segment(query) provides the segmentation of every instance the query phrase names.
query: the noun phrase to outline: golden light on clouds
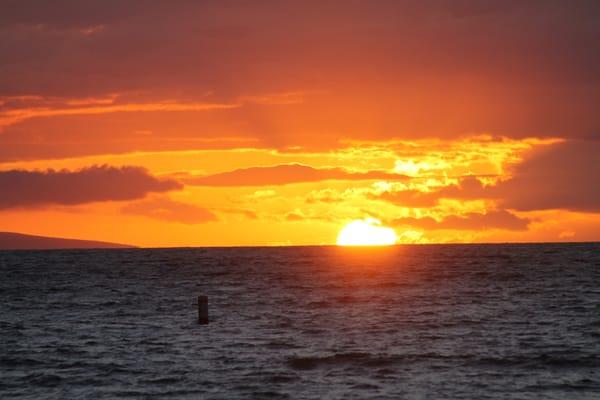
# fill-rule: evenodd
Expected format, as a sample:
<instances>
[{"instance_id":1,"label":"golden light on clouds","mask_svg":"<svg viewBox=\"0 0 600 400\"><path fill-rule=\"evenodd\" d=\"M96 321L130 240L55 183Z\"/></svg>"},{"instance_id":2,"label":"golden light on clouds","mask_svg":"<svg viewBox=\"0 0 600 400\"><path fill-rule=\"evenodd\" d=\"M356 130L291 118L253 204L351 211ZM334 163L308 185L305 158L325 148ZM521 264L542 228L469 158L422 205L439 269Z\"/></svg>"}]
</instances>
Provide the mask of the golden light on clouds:
<instances>
[{"instance_id":1,"label":"golden light on clouds","mask_svg":"<svg viewBox=\"0 0 600 400\"><path fill-rule=\"evenodd\" d=\"M149 197L128 202L100 203L96 202L70 207L49 204L35 210L18 208L0 209L4 230L20 231L24 221L36 215L36 234L111 240L147 246L202 244L255 245L278 243L299 244L331 244L342 224L361 217L376 218L380 223L360 221L358 238L343 238L342 242L369 243L372 239L359 237L362 230L381 232L385 225L397 231L397 237L392 241L390 234L383 242L413 243L509 240L514 237L524 242L530 237L561 240L566 237L564 231L575 232L568 237L577 239L577 230L563 229L556 233L538 228L553 221L547 217L528 217L528 213L501 210L503 198L511 193L499 193L503 182L508 182L518 166L530 157L562 144L558 139L522 139L494 138L482 135L448 142L431 140L379 143L354 143L349 147L323 152L306 150L290 152L272 149L246 148L202 150L138 152L42 160L27 160L3 163L3 170L60 170L77 171L92 165L139 166L158 178L181 182L184 186L160 197ZM90 226L102 226L98 221L109 221L122 229L82 230L88 220ZM73 220L76 215L81 222L76 225L62 224L65 219Z\"/></svg>"},{"instance_id":2,"label":"golden light on clouds","mask_svg":"<svg viewBox=\"0 0 600 400\"><path fill-rule=\"evenodd\" d=\"M600 91L593 43L599 43L596 7L554 1L546 8L514 6L507 13L502 6L448 5L443 2L343 2L338 6L281 1L247 5L198 2L159 2L154 7L136 6L126 12L110 3L67 10L49 1L31 11L27 2L15 2L2 21L6 49L0 85L0 230L127 243L144 246L261 245L274 244L333 244L342 226L352 220L353 242L364 242L363 232L384 232L399 243L598 240L600 207L598 118ZM289 15L293 6L294 26L280 16Z\"/></svg>"}]
</instances>

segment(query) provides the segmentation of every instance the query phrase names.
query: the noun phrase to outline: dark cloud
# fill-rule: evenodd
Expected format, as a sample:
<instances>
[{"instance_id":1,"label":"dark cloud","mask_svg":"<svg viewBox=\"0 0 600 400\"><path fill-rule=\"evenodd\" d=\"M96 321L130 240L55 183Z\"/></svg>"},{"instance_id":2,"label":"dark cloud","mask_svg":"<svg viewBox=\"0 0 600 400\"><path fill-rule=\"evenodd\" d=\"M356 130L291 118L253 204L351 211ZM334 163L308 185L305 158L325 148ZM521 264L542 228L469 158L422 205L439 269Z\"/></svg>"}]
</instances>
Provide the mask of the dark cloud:
<instances>
[{"instance_id":1,"label":"dark cloud","mask_svg":"<svg viewBox=\"0 0 600 400\"><path fill-rule=\"evenodd\" d=\"M513 209L527 211L553 209L561 209L585 212L600 212L600 141L571 141L550 146L533 155L517 166L512 179L502 183L495 189L502 200L501 204L505 207Z\"/></svg>"},{"instance_id":2,"label":"dark cloud","mask_svg":"<svg viewBox=\"0 0 600 400\"><path fill-rule=\"evenodd\" d=\"M28 25L62 29L80 28L102 24L112 24L130 18L136 14L143 13L143 5L141 1L120 0L85 1L71 0L56 0L49 2L42 0L2 0L2 14L0 14L0 27L15 25ZM153 2L145 2L151 9Z\"/></svg>"},{"instance_id":3,"label":"dark cloud","mask_svg":"<svg viewBox=\"0 0 600 400\"><path fill-rule=\"evenodd\" d=\"M459 185L453 185L431 192L410 191L385 192L372 198L385 200L397 205L407 207L424 208L433 207L443 198L464 200L487 199L496 200L502 208L524 211L559 209L580 212L600 213L600 140L573 140L542 147L527 155L523 162L515 166L511 177L492 186L484 186L475 176L462 179Z\"/></svg>"},{"instance_id":4,"label":"dark cloud","mask_svg":"<svg viewBox=\"0 0 600 400\"><path fill-rule=\"evenodd\" d=\"M285 164L265 167L255 167L245 168L207 176L195 177L181 178L182 182L190 185L209 186L258 186L281 185L297 183L315 182L329 180L402 180L407 178L403 175L379 171L357 172L351 172L341 168L314 168L309 166L298 164Z\"/></svg>"},{"instance_id":5,"label":"dark cloud","mask_svg":"<svg viewBox=\"0 0 600 400\"><path fill-rule=\"evenodd\" d=\"M216 215L207 209L190 204L173 200L167 197L158 197L128 204L122 208L122 213L140 215L155 219L186 224L198 224L216 221L217 219Z\"/></svg>"},{"instance_id":6,"label":"dark cloud","mask_svg":"<svg viewBox=\"0 0 600 400\"><path fill-rule=\"evenodd\" d=\"M0 171L0 209L19 207L36 207L50 205L74 205L100 201L118 201L139 199L152 192L163 192L181 189L183 185L171 179L163 180L153 177L143 168L128 166L119 168L108 166L94 166L75 171L61 170L34 171L16 170Z\"/></svg>"},{"instance_id":7,"label":"dark cloud","mask_svg":"<svg viewBox=\"0 0 600 400\"><path fill-rule=\"evenodd\" d=\"M531 220L525 218L521 218L505 210L500 210L496 211L490 211L484 214L480 213L470 213L463 215L454 215L448 216L438 221L431 217L417 218L402 218L391 221L393 225L398 226L406 225L427 230L486 230L497 229L513 231L521 231L526 230Z\"/></svg>"},{"instance_id":8,"label":"dark cloud","mask_svg":"<svg viewBox=\"0 0 600 400\"><path fill-rule=\"evenodd\" d=\"M596 104L600 103L600 23L600 4L596 1L412 1L392 2L334 1L163 1L24 1L4 1L0 18L0 96L36 95L45 98L79 99L119 94L122 103L141 101L156 103L164 100L226 102L297 90L318 91L320 95L283 107L267 103L228 110L216 116L199 112L125 116L99 115L82 118L58 116L39 117L39 121L21 121L1 135L0 150L30 158L46 152L53 157L83 153L186 148L201 148L204 144L193 139L229 135L256 138L262 147L311 146L335 147L340 138L381 139L422 136L452 138L472 132L489 132L513 137L565 135L571 137L590 136L600 125ZM151 142L135 136L135 130L156 130Z\"/></svg>"},{"instance_id":9,"label":"dark cloud","mask_svg":"<svg viewBox=\"0 0 600 400\"><path fill-rule=\"evenodd\" d=\"M388 191L375 195L368 195L369 198L383 200L401 207L424 208L434 207L438 202L440 198L437 192L424 192L416 190L406 190L402 191Z\"/></svg>"}]
</instances>

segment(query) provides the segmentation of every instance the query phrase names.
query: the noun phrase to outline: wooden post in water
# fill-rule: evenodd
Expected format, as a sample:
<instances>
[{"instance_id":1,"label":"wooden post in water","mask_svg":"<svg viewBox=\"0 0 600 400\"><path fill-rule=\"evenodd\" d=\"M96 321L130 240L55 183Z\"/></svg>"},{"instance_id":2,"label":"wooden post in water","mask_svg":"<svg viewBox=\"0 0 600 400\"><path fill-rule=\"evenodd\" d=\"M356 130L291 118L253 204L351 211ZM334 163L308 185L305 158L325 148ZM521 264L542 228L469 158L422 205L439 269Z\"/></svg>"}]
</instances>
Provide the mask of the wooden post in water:
<instances>
[{"instance_id":1,"label":"wooden post in water","mask_svg":"<svg viewBox=\"0 0 600 400\"><path fill-rule=\"evenodd\" d=\"M204 325L208 324L209 322L208 309L208 297L203 295L199 295L201 296L198 296L198 323Z\"/></svg>"}]
</instances>

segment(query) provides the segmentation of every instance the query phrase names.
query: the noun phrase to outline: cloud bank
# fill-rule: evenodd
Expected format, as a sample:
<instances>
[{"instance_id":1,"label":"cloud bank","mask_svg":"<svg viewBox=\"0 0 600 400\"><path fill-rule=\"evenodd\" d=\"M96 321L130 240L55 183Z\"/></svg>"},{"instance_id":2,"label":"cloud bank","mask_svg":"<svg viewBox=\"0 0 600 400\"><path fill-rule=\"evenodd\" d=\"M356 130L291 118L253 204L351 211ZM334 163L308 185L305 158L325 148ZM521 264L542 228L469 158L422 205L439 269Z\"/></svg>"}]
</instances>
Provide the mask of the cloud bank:
<instances>
[{"instance_id":1,"label":"cloud bank","mask_svg":"<svg viewBox=\"0 0 600 400\"><path fill-rule=\"evenodd\" d=\"M501 184L496 189L504 207L525 211L556 209L596 213L600 211L600 141L572 141L551 146L532 156L516 167L513 178Z\"/></svg>"},{"instance_id":2,"label":"cloud bank","mask_svg":"<svg viewBox=\"0 0 600 400\"><path fill-rule=\"evenodd\" d=\"M76 171L60 170L33 171L17 170L0 171L0 209L5 209L19 207L35 207L51 205L75 205L101 201L119 201L140 199L153 192L164 192L181 189L183 185L171 179L162 180L151 175L143 168L129 166L119 167L103 166L93 166Z\"/></svg>"},{"instance_id":3,"label":"cloud bank","mask_svg":"<svg viewBox=\"0 0 600 400\"><path fill-rule=\"evenodd\" d=\"M583 0L571 1L543 0L493 2L484 0L373 2L345 1L167 1L59 1L5 0L0 19L0 68L0 124L8 125L0 138L0 159L44 158L149 150L200 149L206 145L196 139L243 136L264 148L304 147L325 149L340 148L340 139L371 140L431 137L453 139L471 133L488 133L515 138L562 135L571 138L589 137L599 130L600 120L596 105L600 103L600 82L597 71L600 60L600 2ZM114 104L85 104L88 99L116 99ZM155 129L152 138L136 136L135 131ZM302 99L284 95L301 92L316 94Z\"/></svg>"}]
</instances>

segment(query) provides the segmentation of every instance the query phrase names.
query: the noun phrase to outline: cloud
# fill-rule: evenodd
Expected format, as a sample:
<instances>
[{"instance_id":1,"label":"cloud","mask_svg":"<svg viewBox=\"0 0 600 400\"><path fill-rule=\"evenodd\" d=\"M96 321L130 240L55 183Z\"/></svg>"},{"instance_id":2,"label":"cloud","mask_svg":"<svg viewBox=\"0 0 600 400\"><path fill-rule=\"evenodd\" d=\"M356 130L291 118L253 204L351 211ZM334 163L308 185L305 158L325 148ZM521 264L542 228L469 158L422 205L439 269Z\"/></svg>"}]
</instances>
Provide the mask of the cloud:
<instances>
[{"instance_id":1,"label":"cloud","mask_svg":"<svg viewBox=\"0 0 600 400\"><path fill-rule=\"evenodd\" d=\"M32 118L49 117L74 116L82 115L87 116L116 113L188 112L236 109L248 104L278 105L301 104L309 92L296 91L298 92L271 93L255 96L242 96L229 102L212 102L205 98L200 101L192 101L188 99L172 99L154 100L114 94L98 97L71 98L63 97L34 95L0 96L0 129Z\"/></svg>"},{"instance_id":2,"label":"cloud","mask_svg":"<svg viewBox=\"0 0 600 400\"><path fill-rule=\"evenodd\" d=\"M170 100L158 102L138 103L128 103L118 102L116 96L105 98L86 98L80 99L46 98L39 96L0 97L0 129L6 126L18 123L32 118L104 114L120 112L127 112L131 113L199 111L220 110L240 107L240 104L232 103L228 104L222 103L177 101Z\"/></svg>"},{"instance_id":3,"label":"cloud","mask_svg":"<svg viewBox=\"0 0 600 400\"><path fill-rule=\"evenodd\" d=\"M21 170L14 170L0 171L0 209L20 207L36 207L50 205L74 205L102 201L118 201L139 199L153 192L164 192L181 189L182 185L174 180L168 179L162 180L152 176L143 168L131 166L119 167L103 166L93 166L74 171L62 170L31 171Z\"/></svg>"},{"instance_id":4,"label":"cloud","mask_svg":"<svg viewBox=\"0 0 600 400\"><path fill-rule=\"evenodd\" d=\"M306 220L306 216L305 216L298 210L296 211L290 212L285 215L285 220L291 222L297 222Z\"/></svg>"},{"instance_id":5,"label":"cloud","mask_svg":"<svg viewBox=\"0 0 600 400\"><path fill-rule=\"evenodd\" d=\"M4 0L4 11L0 16L0 26L15 25L30 25L42 28L63 29L67 30L78 29L121 21L139 13L143 3L138 1L128 1L124 2L113 0L81 2L66 0L57 0L51 5L43 1L35 0Z\"/></svg>"},{"instance_id":6,"label":"cloud","mask_svg":"<svg viewBox=\"0 0 600 400\"><path fill-rule=\"evenodd\" d=\"M235 214L242 215L248 219L254 220L258 219L258 215L257 212L249 209L229 208L222 208L217 211L228 214Z\"/></svg>"},{"instance_id":7,"label":"cloud","mask_svg":"<svg viewBox=\"0 0 600 400\"><path fill-rule=\"evenodd\" d=\"M122 99L117 108L99 104L77 112L56 104L43 111L25 105L4 115L5 123L12 123L0 137L0 152L29 158L145 150L198 149L205 145L195 139L233 135L256 139L265 148L309 147L338 148L340 139L375 140L428 137L456 138L466 134L487 132L520 139L532 135L582 137L599 128L600 120L595 105L600 102L600 80L596 71L600 55L598 18L600 7L596 1L511 1L496 5L489 1L411 1L378 3L352 2L285 1L241 2L54 1L6 0L0 18L2 61L0 95L12 98L30 96L46 99L100 99L115 93ZM177 99L176 104L245 104L220 110L164 112L164 103ZM135 131L151 129L155 132L152 142L136 136ZM302 100L297 93L320 93ZM125 98L140 95L145 100Z\"/></svg>"},{"instance_id":8,"label":"cloud","mask_svg":"<svg viewBox=\"0 0 600 400\"><path fill-rule=\"evenodd\" d=\"M390 192L387 191L377 195L369 196L374 199L380 199L402 207L421 208L427 208L436 206L440 199L454 199L461 200L480 199L495 198L497 195L490 186L486 186L476 177L472 176L468 176L461 179L458 184L446 186L430 192L426 192L415 190L409 190Z\"/></svg>"},{"instance_id":9,"label":"cloud","mask_svg":"<svg viewBox=\"0 0 600 400\"><path fill-rule=\"evenodd\" d=\"M516 167L512 178L500 184L495 189L502 199L501 204L505 207L525 211L557 209L585 212L600 212L600 140L593 141L573 141L552 145L534 154Z\"/></svg>"},{"instance_id":10,"label":"cloud","mask_svg":"<svg viewBox=\"0 0 600 400\"><path fill-rule=\"evenodd\" d=\"M416 208L427 208L435 206L438 202L440 198L438 192L424 192L417 190L404 190L402 191L395 191L393 192L387 191L380 194L369 194L368 198L383 200L398 206Z\"/></svg>"},{"instance_id":11,"label":"cloud","mask_svg":"<svg viewBox=\"0 0 600 400\"><path fill-rule=\"evenodd\" d=\"M210 211L192 204L172 200L167 197L157 197L129 204L121 209L122 213L140 215L155 219L186 224L200 224L210 222L217 221L217 216Z\"/></svg>"},{"instance_id":12,"label":"cloud","mask_svg":"<svg viewBox=\"0 0 600 400\"><path fill-rule=\"evenodd\" d=\"M401 218L393 220L392 224L396 226L406 225L427 230L482 230L499 229L513 231L522 231L526 230L531 220L525 218L521 218L505 210L500 210L496 211L489 211L485 214L477 213L469 213L461 216L453 215L445 217L439 221L431 217L417 218Z\"/></svg>"},{"instance_id":13,"label":"cloud","mask_svg":"<svg viewBox=\"0 0 600 400\"><path fill-rule=\"evenodd\" d=\"M501 208L522 211L530 211L556 209L594 213L600 212L600 170L600 140L573 140L556 143L535 149L520 163L514 167L510 178L499 182L495 185L484 185L475 177L462 178L458 185L451 185L432 192L424 192L413 190L393 192L384 192L371 198L384 200L403 207L426 208L436 206L441 198L464 200L487 199L496 200Z\"/></svg>"},{"instance_id":14,"label":"cloud","mask_svg":"<svg viewBox=\"0 0 600 400\"><path fill-rule=\"evenodd\" d=\"M191 185L224 187L231 186L265 186L312 182L331 180L399 180L408 179L403 175L381 171L353 172L340 168L316 168L300 164L282 164L273 166L244 168L212 175L196 177L181 178L182 182Z\"/></svg>"}]
</instances>

